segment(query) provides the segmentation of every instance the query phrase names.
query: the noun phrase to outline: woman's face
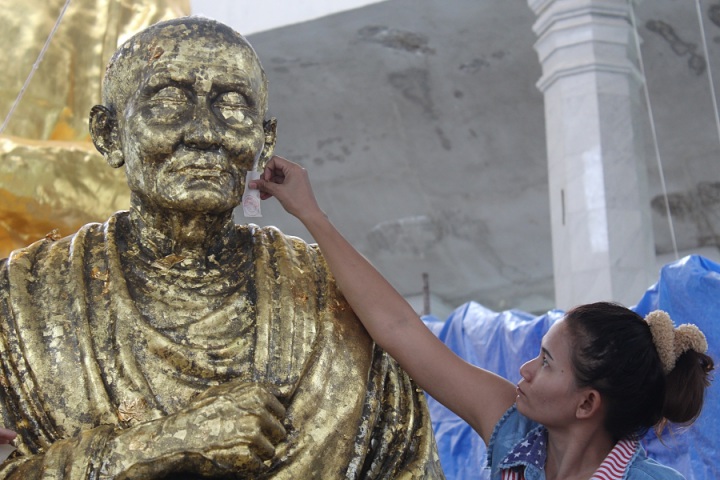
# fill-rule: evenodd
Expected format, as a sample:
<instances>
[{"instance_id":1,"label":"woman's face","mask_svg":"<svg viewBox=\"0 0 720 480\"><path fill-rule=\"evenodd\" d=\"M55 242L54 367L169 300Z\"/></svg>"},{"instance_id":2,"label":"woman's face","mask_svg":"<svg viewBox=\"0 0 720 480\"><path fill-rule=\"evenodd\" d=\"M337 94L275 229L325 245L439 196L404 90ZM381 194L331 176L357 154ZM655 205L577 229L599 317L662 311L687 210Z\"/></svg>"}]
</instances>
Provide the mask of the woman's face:
<instances>
[{"instance_id":1,"label":"woman's face","mask_svg":"<svg viewBox=\"0 0 720 480\"><path fill-rule=\"evenodd\" d=\"M549 428L566 426L575 420L577 409L582 400L583 389L577 387L571 364L572 338L569 334L567 324L562 320L553 325L542 340L541 349L537 357L525 363L520 369L522 378L518 384L518 395L516 400L518 411L527 417Z\"/></svg>"}]
</instances>

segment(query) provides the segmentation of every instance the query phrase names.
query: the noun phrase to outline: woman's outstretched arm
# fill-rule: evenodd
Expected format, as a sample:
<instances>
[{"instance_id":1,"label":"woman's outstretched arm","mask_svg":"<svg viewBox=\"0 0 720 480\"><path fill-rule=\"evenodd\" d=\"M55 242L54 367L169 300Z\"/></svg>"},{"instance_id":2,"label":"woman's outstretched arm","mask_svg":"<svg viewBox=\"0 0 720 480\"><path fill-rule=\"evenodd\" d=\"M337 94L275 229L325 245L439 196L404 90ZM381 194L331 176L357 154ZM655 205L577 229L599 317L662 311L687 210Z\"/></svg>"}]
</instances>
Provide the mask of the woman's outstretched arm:
<instances>
[{"instance_id":1,"label":"woman's outstretched arm","mask_svg":"<svg viewBox=\"0 0 720 480\"><path fill-rule=\"evenodd\" d=\"M317 204L305 168L277 156L270 159L260 181L250 182L250 187L260 189L263 200L272 196L278 199L286 211L299 219L317 242L345 297L374 340L396 360L424 390L470 424L487 443L495 425L504 412L514 403L516 396L515 385L492 373L469 364L456 355L427 328L412 308L387 280L340 234Z\"/></svg>"}]
</instances>

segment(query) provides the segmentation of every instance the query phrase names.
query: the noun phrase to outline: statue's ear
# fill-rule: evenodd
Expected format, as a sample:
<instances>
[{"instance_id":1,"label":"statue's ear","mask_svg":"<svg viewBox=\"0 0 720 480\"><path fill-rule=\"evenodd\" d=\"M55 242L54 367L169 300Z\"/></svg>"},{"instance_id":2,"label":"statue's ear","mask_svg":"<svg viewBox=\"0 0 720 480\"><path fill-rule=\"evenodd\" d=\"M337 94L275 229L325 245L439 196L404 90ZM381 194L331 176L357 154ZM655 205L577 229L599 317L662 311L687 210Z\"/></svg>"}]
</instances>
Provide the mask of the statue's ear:
<instances>
[{"instance_id":1,"label":"statue's ear","mask_svg":"<svg viewBox=\"0 0 720 480\"><path fill-rule=\"evenodd\" d=\"M268 161L272 158L276 142L277 118L272 117L268 120L264 121L263 126L265 137L264 144L260 156L258 164L258 170L262 171Z\"/></svg>"},{"instance_id":2,"label":"statue's ear","mask_svg":"<svg viewBox=\"0 0 720 480\"><path fill-rule=\"evenodd\" d=\"M124 163L124 158L118 136L118 126L116 117L113 111L103 105L95 105L90 112L89 127L92 140L96 148L105 158L109 165L115 168L121 167Z\"/></svg>"}]
</instances>

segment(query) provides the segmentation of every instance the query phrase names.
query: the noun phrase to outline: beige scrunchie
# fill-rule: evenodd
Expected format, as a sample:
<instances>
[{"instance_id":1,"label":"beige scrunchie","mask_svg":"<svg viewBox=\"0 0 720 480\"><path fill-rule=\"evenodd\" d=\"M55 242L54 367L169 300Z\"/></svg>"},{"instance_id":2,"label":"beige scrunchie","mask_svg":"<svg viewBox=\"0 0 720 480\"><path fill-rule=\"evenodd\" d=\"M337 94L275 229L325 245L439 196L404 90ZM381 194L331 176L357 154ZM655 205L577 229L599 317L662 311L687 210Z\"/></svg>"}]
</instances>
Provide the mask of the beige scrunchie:
<instances>
[{"instance_id":1,"label":"beige scrunchie","mask_svg":"<svg viewBox=\"0 0 720 480\"><path fill-rule=\"evenodd\" d=\"M698 327L692 324L683 324L676 328L673 327L673 323L669 315L665 312L661 310L656 310L646 315L645 320L650 328L655 346L663 366L664 373L667 374L673 369L679 356L683 353L691 349L701 353L706 353L708 348L707 340L704 334L700 331Z\"/></svg>"}]
</instances>

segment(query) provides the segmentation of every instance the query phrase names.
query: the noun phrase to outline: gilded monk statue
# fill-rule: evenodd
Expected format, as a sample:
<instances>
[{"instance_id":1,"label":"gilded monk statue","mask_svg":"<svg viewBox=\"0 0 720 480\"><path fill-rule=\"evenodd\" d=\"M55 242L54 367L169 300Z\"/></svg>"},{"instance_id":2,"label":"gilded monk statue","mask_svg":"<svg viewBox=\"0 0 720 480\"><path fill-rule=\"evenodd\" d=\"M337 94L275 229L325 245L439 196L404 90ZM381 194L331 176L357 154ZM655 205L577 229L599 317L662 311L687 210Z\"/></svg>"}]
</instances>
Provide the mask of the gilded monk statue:
<instances>
[{"instance_id":1,"label":"gilded monk statue","mask_svg":"<svg viewBox=\"0 0 720 480\"><path fill-rule=\"evenodd\" d=\"M17 451L0 468L0 477L12 479L103 479L276 478L281 479L442 478L424 396L396 363L374 345L340 294L317 247L268 227L233 224L233 209L240 203L247 170L271 155L275 142L275 121L267 118L267 80L255 52L243 37L221 23L198 17L185 17L152 25L123 44L109 62L103 86L103 103L91 110L90 127L93 142L112 167L124 166L131 193L131 209L114 214L103 224L89 224L70 236L56 241L45 239L13 252L0 263L0 344L2 396L0 404L3 426L18 432Z\"/></svg>"}]
</instances>

